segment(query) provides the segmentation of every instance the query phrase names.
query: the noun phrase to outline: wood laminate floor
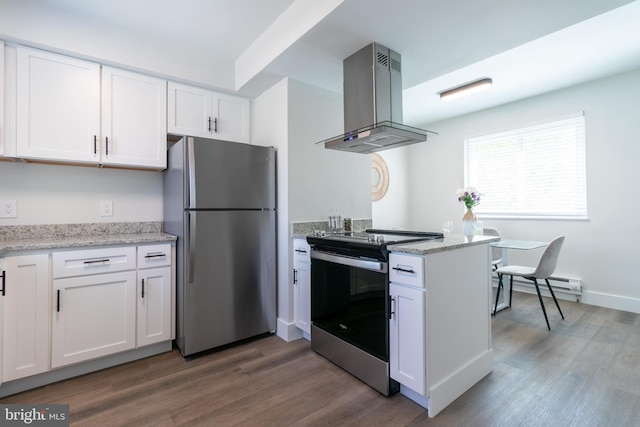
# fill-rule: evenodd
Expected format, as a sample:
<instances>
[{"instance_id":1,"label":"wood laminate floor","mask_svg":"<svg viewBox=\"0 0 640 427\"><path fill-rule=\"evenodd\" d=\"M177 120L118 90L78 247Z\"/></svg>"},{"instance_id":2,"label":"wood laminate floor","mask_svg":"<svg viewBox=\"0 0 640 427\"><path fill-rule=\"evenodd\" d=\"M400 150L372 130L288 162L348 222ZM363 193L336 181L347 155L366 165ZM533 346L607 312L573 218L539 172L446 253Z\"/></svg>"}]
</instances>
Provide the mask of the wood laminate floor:
<instances>
[{"instance_id":1,"label":"wood laminate floor","mask_svg":"<svg viewBox=\"0 0 640 427\"><path fill-rule=\"evenodd\" d=\"M71 426L447 426L637 426L640 422L640 315L565 301L560 301L566 320L562 321L552 301L545 298L552 330L548 332L537 297L515 292L513 308L499 312L493 319L494 371L432 419L425 410L399 394L386 398L313 352L304 339L286 343L274 335L189 360L182 359L177 350L0 399L0 403L64 403L70 405Z\"/></svg>"}]
</instances>

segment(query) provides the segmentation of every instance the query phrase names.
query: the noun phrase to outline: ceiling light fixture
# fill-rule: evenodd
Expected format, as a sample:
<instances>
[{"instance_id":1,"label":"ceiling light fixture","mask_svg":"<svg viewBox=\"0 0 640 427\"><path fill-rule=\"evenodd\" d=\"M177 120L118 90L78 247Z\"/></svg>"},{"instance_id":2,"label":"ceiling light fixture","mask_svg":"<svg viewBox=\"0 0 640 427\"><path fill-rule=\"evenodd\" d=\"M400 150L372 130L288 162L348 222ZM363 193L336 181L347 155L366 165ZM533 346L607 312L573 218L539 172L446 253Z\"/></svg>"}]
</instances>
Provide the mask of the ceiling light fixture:
<instances>
[{"instance_id":1,"label":"ceiling light fixture","mask_svg":"<svg viewBox=\"0 0 640 427\"><path fill-rule=\"evenodd\" d=\"M492 78L483 78L478 80L456 87L443 91L439 93L441 101L454 99L459 97L473 93L490 88L492 85Z\"/></svg>"}]
</instances>

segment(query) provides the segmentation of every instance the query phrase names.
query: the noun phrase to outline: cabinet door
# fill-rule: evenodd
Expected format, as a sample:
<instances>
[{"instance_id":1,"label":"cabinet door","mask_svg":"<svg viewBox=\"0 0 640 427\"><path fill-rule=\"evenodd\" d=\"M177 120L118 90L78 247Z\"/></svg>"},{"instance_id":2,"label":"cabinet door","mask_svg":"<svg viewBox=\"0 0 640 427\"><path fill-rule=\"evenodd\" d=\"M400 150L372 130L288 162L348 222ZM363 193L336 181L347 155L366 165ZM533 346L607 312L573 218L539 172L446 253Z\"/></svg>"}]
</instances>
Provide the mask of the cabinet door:
<instances>
[{"instance_id":1,"label":"cabinet door","mask_svg":"<svg viewBox=\"0 0 640 427\"><path fill-rule=\"evenodd\" d=\"M3 342L2 374L5 382L49 371L49 295L48 254L7 257L4 262L4 296L2 296L4 307L2 322Z\"/></svg>"},{"instance_id":2,"label":"cabinet door","mask_svg":"<svg viewBox=\"0 0 640 427\"><path fill-rule=\"evenodd\" d=\"M311 316L310 309L311 305L310 284L310 247L305 239L295 238L293 242L294 277L293 278L294 302L294 322L297 327L306 333L310 333Z\"/></svg>"},{"instance_id":3,"label":"cabinet door","mask_svg":"<svg viewBox=\"0 0 640 427\"><path fill-rule=\"evenodd\" d=\"M0 257L0 318L2 321L2 325L0 325L0 387L3 382L3 339L4 335L3 331L4 319L4 297L6 282L5 278L4 259Z\"/></svg>"},{"instance_id":4,"label":"cabinet door","mask_svg":"<svg viewBox=\"0 0 640 427\"><path fill-rule=\"evenodd\" d=\"M163 267L159 268L142 270L138 271L137 322L137 346L139 347L172 339L171 338L171 267Z\"/></svg>"},{"instance_id":5,"label":"cabinet door","mask_svg":"<svg viewBox=\"0 0 640 427\"><path fill-rule=\"evenodd\" d=\"M390 334L390 377L418 393L424 395L426 390L425 359L425 293L423 289L404 286L391 283L390 287L391 305Z\"/></svg>"},{"instance_id":6,"label":"cabinet door","mask_svg":"<svg viewBox=\"0 0 640 427\"><path fill-rule=\"evenodd\" d=\"M106 165L114 165L157 168L162 169L166 168L166 81L152 77L108 67L102 67L102 163Z\"/></svg>"},{"instance_id":7,"label":"cabinet door","mask_svg":"<svg viewBox=\"0 0 640 427\"><path fill-rule=\"evenodd\" d=\"M197 137L212 138L211 130L213 125L211 97L211 92L207 90L195 87L169 82L168 87L168 133L183 135L188 135Z\"/></svg>"},{"instance_id":8,"label":"cabinet door","mask_svg":"<svg viewBox=\"0 0 640 427\"><path fill-rule=\"evenodd\" d=\"M298 261L294 263L294 313L295 325L306 333L310 333L311 315L310 311L311 305L310 274L310 264L308 263Z\"/></svg>"},{"instance_id":9,"label":"cabinet door","mask_svg":"<svg viewBox=\"0 0 640 427\"><path fill-rule=\"evenodd\" d=\"M214 93L212 101L213 103L213 113L214 121L212 129L213 133L212 137L216 139L246 143L250 143L250 137L249 133L250 125L250 102L246 99L224 94Z\"/></svg>"},{"instance_id":10,"label":"cabinet door","mask_svg":"<svg viewBox=\"0 0 640 427\"><path fill-rule=\"evenodd\" d=\"M4 156L6 151L5 148L5 136L4 113L4 85L4 58L5 54L4 49L4 43L0 40L0 157ZM0 373L0 379L1 377L1 371Z\"/></svg>"},{"instance_id":11,"label":"cabinet door","mask_svg":"<svg viewBox=\"0 0 640 427\"><path fill-rule=\"evenodd\" d=\"M99 160L100 110L100 66L94 63L23 47L17 47L17 157L51 160L61 160L96 164Z\"/></svg>"},{"instance_id":12,"label":"cabinet door","mask_svg":"<svg viewBox=\"0 0 640 427\"><path fill-rule=\"evenodd\" d=\"M53 280L52 367L59 367L135 348L136 320L136 271L127 271L114 273L57 279Z\"/></svg>"}]
</instances>

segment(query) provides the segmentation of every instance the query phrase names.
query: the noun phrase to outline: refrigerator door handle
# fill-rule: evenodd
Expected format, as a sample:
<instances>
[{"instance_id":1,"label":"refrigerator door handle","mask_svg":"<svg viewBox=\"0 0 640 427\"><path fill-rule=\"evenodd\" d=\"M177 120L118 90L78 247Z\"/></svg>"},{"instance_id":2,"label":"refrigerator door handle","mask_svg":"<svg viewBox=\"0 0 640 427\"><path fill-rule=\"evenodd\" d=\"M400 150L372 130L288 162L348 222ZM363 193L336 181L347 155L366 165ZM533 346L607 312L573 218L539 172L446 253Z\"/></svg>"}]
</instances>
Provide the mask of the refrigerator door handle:
<instances>
[{"instance_id":1,"label":"refrigerator door handle","mask_svg":"<svg viewBox=\"0 0 640 427\"><path fill-rule=\"evenodd\" d=\"M189 241L188 242L189 246L188 259L188 269L189 271L187 284L193 283L194 273L195 268L196 248L196 223L195 212L189 212L187 219L188 223L187 225L188 229L188 233L187 233Z\"/></svg>"},{"instance_id":2,"label":"refrigerator door handle","mask_svg":"<svg viewBox=\"0 0 640 427\"><path fill-rule=\"evenodd\" d=\"M188 136L187 141L187 166L186 164L188 175L187 173L186 179L188 180L187 185L188 195L189 199L186 205L190 208L196 208L196 190L195 185L196 181L195 176L195 161L194 142L194 138Z\"/></svg>"}]
</instances>

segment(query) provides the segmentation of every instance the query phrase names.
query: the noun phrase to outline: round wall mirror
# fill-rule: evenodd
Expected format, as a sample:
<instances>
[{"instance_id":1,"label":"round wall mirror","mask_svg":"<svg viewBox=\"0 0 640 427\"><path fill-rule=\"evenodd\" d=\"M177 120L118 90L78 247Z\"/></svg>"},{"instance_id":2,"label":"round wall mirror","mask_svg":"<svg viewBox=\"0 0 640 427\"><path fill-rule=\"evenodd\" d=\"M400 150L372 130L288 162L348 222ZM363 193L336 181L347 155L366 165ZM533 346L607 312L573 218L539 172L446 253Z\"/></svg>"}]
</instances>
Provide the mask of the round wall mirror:
<instances>
[{"instance_id":1,"label":"round wall mirror","mask_svg":"<svg viewBox=\"0 0 640 427\"><path fill-rule=\"evenodd\" d=\"M377 201L383 198L388 190L389 180L389 175L386 163L380 155L373 153L372 155L372 201Z\"/></svg>"}]
</instances>

